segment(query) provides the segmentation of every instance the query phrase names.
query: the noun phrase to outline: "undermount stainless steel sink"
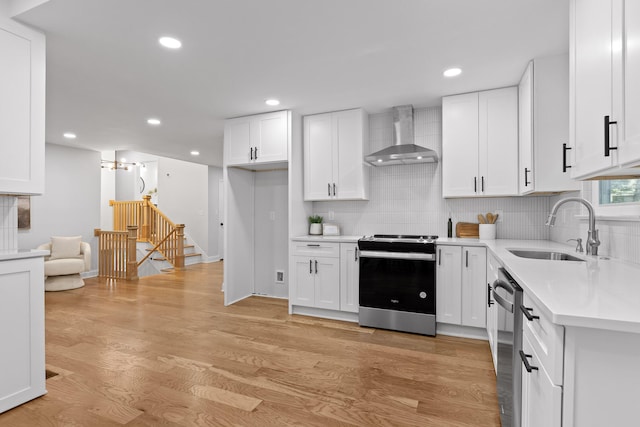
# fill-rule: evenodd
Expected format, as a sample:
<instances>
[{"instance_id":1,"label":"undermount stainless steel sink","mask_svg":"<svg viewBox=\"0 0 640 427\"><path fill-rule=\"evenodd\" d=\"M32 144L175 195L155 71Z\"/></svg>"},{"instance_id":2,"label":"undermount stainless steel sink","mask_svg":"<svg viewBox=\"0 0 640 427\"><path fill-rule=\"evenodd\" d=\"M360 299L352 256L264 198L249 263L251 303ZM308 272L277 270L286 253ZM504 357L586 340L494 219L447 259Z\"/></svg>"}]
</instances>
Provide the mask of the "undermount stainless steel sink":
<instances>
[{"instance_id":1,"label":"undermount stainless steel sink","mask_svg":"<svg viewBox=\"0 0 640 427\"><path fill-rule=\"evenodd\" d=\"M508 249L508 251L515 255L519 257L525 258L545 260L573 261L580 261L584 262L585 260L575 256L565 253L552 251L536 250L526 250Z\"/></svg>"}]
</instances>

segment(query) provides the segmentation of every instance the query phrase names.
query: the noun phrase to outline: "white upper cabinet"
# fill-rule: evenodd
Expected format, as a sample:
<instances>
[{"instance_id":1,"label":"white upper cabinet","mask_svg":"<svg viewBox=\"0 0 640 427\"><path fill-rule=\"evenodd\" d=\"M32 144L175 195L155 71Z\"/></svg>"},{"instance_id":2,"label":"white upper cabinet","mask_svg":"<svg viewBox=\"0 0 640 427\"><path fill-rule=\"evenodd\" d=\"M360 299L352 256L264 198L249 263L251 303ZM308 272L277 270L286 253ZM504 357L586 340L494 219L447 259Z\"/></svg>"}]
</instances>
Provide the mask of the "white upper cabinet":
<instances>
[{"instance_id":1,"label":"white upper cabinet","mask_svg":"<svg viewBox=\"0 0 640 427\"><path fill-rule=\"evenodd\" d=\"M519 85L519 184L520 194L546 193L578 190L580 183L571 178L571 154L572 150L569 146L569 62L567 54L537 58L528 64Z\"/></svg>"},{"instance_id":2,"label":"white upper cabinet","mask_svg":"<svg viewBox=\"0 0 640 427\"><path fill-rule=\"evenodd\" d=\"M0 194L42 194L44 190L45 112L45 39L44 35L8 19L0 19L0 68L1 72L0 85L0 152Z\"/></svg>"},{"instance_id":3,"label":"white upper cabinet","mask_svg":"<svg viewBox=\"0 0 640 427\"><path fill-rule=\"evenodd\" d=\"M304 199L308 201L329 200L368 200L368 171L363 159L364 151L368 141L368 116L364 110L360 109L348 110L314 115L304 116Z\"/></svg>"},{"instance_id":4,"label":"white upper cabinet","mask_svg":"<svg viewBox=\"0 0 640 427\"><path fill-rule=\"evenodd\" d=\"M288 111L278 111L280 112L268 113L225 120L225 140L224 147L226 166L247 166L251 169L253 165L266 165L274 163L288 162L288 149L290 122L290 115Z\"/></svg>"},{"instance_id":5,"label":"white upper cabinet","mask_svg":"<svg viewBox=\"0 0 640 427\"><path fill-rule=\"evenodd\" d=\"M509 196L518 194L518 87L511 87L501 89L443 97L443 197Z\"/></svg>"},{"instance_id":6,"label":"white upper cabinet","mask_svg":"<svg viewBox=\"0 0 640 427\"><path fill-rule=\"evenodd\" d=\"M640 124L637 118L640 113L640 49L636 40L640 34L640 6L637 1L625 0L571 0L570 65L571 70L570 103L571 118L570 137L571 144L575 151L575 162L572 166L572 177L580 179L593 178L598 176L627 175L629 171L621 171L620 167L640 165Z\"/></svg>"}]
</instances>

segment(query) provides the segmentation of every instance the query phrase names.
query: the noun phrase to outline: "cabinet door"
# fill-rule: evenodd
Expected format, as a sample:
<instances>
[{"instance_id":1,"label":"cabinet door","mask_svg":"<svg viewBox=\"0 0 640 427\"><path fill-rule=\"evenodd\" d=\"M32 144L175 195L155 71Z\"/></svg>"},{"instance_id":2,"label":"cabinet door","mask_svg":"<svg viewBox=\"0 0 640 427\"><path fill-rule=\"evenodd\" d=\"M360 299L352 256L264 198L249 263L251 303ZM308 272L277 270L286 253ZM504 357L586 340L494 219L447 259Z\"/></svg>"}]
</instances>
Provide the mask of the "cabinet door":
<instances>
[{"instance_id":1,"label":"cabinet door","mask_svg":"<svg viewBox=\"0 0 640 427\"><path fill-rule=\"evenodd\" d=\"M482 247L462 247L462 325L486 328L486 294L487 290L486 285L486 249Z\"/></svg>"},{"instance_id":2,"label":"cabinet door","mask_svg":"<svg viewBox=\"0 0 640 427\"><path fill-rule=\"evenodd\" d=\"M488 196L518 195L518 87L513 87L479 92L479 193Z\"/></svg>"},{"instance_id":3,"label":"cabinet door","mask_svg":"<svg viewBox=\"0 0 640 427\"><path fill-rule=\"evenodd\" d=\"M614 117L621 117L621 123L617 126L621 133L620 137L619 160L622 165L635 165L640 163L640 119L640 74L640 18L640 3L635 0L625 0L624 5L624 20L613 20L617 24L624 24L620 32L624 31L622 52L619 53L620 58L615 57L614 66L614 90L622 95L618 97L619 101L614 104ZM615 51L616 57L619 52Z\"/></svg>"},{"instance_id":4,"label":"cabinet door","mask_svg":"<svg viewBox=\"0 0 640 427\"><path fill-rule=\"evenodd\" d=\"M443 147L442 154L443 186L443 197L450 197L473 196L479 194L478 171L478 93L466 94L444 97L442 110L443 118Z\"/></svg>"},{"instance_id":5,"label":"cabinet door","mask_svg":"<svg viewBox=\"0 0 640 427\"><path fill-rule=\"evenodd\" d=\"M461 324L461 294L462 290L461 279L462 281L461 270L462 248L458 246L438 246L438 259L436 289L436 321L445 323L456 324Z\"/></svg>"},{"instance_id":6,"label":"cabinet door","mask_svg":"<svg viewBox=\"0 0 640 427\"><path fill-rule=\"evenodd\" d=\"M491 293L493 284L499 278L498 271L500 265L494 256L488 255L487 260L487 332L492 355L492 359L494 364L494 368L497 373L497 364L498 330L498 305L493 298ZM501 313L504 310L500 310Z\"/></svg>"},{"instance_id":7,"label":"cabinet door","mask_svg":"<svg viewBox=\"0 0 640 427\"><path fill-rule=\"evenodd\" d=\"M44 192L45 111L45 47L44 36L13 21L3 20L0 24L0 68L1 72L0 85L0 153L0 194L40 194Z\"/></svg>"},{"instance_id":8,"label":"cabinet door","mask_svg":"<svg viewBox=\"0 0 640 427\"><path fill-rule=\"evenodd\" d=\"M533 61L529 63L520 81L518 88L518 103L519 137L518 141L519 147L519 194L527 194L535 191L533 176L533 76Z\"/></svg>"},{"instance_id":9,"label":"cabinet door","mask_svg":"<svg viewBox=\"0 0 640 427\"><path fill-rule=\"evenodd\" d=\"M358 313L359 309L359 257L357 244L353 243L340 243L340 310L343 311Z\"/></svg>"},{"instance_id":10,"label":"cabinet door","mask_svg":"<svg viewBox=\"0 0 640 427\"><path fill-rule=\"evenodd\" d=\"M291 283L293 294L293 304L303 306L315 307L315 277L313 259L306 257L295 256L294 258L295 268Z\"/></svg>"},{"instance_id":11,"label":"cabinet door","mask_svg":"<svg viewBox=\"0 0 640 427\"><path fill-rule=\"evenodd\" d=\"M252 148L252 130L250 117L239 117L241 118L230 119L225 121L224 138L224 149L227 165L238 165L250 163L253 157L250 148Z\"/></svg>"},{"instance_id":12,"label":"cabinet door","mask_svg":"<svg viewBox=\"0 0 640 427\"><path fill-rule=\"evenodd\" d=\"M366 113L362 110L349 110L333 113L333 118L334 137L337 141L337 149L334 153L333 165L337 165L337 170L334 170L334 182L336 186L336 199L349 200L367 198L365 182L365 175L367 171L363 163L363 143L365 135Z\"/></svg>"},{"instance_id":13,"label":"cabinet door","mask_svg":"<svg viewBox=\"0 0 640 427\"><path fill-rule=\"evenodd\" d=\"M255 116L252 121L252 136L253 138L252 145L254 149L254 160L258 163L267 162L288 161L288 114L286 110L272 113L262 114Z\"/></svg>"},{"instance_id":14,"label":"cabinet door","mask_svg":"<svg viewBox=\"0 0 640 427\"><path fill-rule=\"evenodd\" d=\"M315 282L315 307L320 308L336 310L340 310L340 274L339 270L340 264L338 258L317 258L313 260L314 264Z\"/></svg>"},{"instance_id":15,"label":"cabinet door","mask_svg":"<svg viewBox=\"0 0 640 427\"><path fill-rule=\"evenodd\" d=\"M333 170L333 153L334 151L332 127L332 117L331 113L320 114L304 117L304 200L328 200L332 198Z\"/></svg>"},{"instance_id":16,"label":"cabinet door","mask_svg":"<svg viewBox=\"0 0 640 427\"><path fill-rule=\"evenodd\" d=\"M604 116L612 116L612 32L612 2L607 0L573 0L572 5L570 42L571 81L570 104L571 116L570 139L575 151L575 163L572 167L572 177L580 178L611 167L617 163L617 151L612 151L609 157L604 157ZM618 146L616 139L616 126L610 126L611 146ZM611 117L611 120L616 121L618 117Z\"/></svg>"},{"instance_id":17,"label":"cabinet door","mask_svg":"<svg viewBox=\"0 0 640 427\"><path fill-rule=\"evenodd\" d=\"M523 349L524 353L531 356L527 359L530 365L539 368L528 373L523 364L522 367L522 427L537 427L541 426L550 427L560 427L562 418L562 387L553 384L546 371L537 356L526 336L523 336Z\"/></svg>"}]
</instances>

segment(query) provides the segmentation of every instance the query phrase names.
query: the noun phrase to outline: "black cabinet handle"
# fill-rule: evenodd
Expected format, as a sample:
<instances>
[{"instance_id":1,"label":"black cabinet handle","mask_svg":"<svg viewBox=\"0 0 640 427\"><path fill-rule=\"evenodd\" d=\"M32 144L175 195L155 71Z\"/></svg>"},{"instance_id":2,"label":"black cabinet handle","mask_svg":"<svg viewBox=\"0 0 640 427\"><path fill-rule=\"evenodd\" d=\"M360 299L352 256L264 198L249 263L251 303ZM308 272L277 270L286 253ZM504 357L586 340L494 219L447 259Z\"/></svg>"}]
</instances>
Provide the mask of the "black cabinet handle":
<instances>
[{"instance_id":1,"label":"black cabinet handle","mask_svg":"<svg viewBox=\"0 0 640 427\"><path fill-rule=\"evenodd\" d=\"M253 160L253 147L251 147L250 150L250 159Z\"/></svg>"},{"instance_id":2,"label":"black cabinet handle","mask_svg":"<svg viewBox=\"0 0 640 427\"><path fill-rule=\"evenodd\" d=\"M491 300L491 294L492 288L490 284L491 283L487 283L487 301L488 307L491 307L495 302Z\"/></svg>"},{"instance_id":3,"label":"black cabinet handle","mask_svg":"<svg viewBox=\"0 0 640 427\"><path fill-rule=\"evenodd\" d=\"M356 247L355 250L355 254L354 258L356 258L353 260L357 262L358 260L358 247Z\"/></svg>"},{"instance_id":4,"label":"black cabinet handle","mask_svg":"<svg viewBox=\"0 0 640 427\"><path fill-rule=\"evenodd\" d=\"M439 249L438 258L438 265L441 265L441 249Z\"/></svg>"},{"instance_id":5,"label":"black cabinet handle","mask_svg":"<svg viewBox=\"0 0 640 427\"><path fill-rule=\"evenodd\" d=\"M467 251L469 250L465 251L466 255L466 266L468 269L469 263L469 251Z\"/></svg>"},{"instance_id":6,"label":"black cabinet handle","mask_svg":"<svg viewBox=\"0 0 640 427\"><path fill-rule=\"evenodd\" d=\"M474 192L477 193L477 177L474 177Z\"/></svg>"},{"instance_id":7,"label":"black cabinet handle","mask_svg":"<svg viewBox=\"0 0 640 427\"><path fill-rule=\"evenodd\" d=\"M318 271L318 263L316 259L315 261L315 272L317 275Z\"/></svg>"},{"instance_id":8,"label":"black cabinet handle","mask_svg":"<svg viewBox=\"0 0 640 427\"><path fill-rule=\"evenodd\" d=\"M333 196L336 196L336 185L337 184L333 183Z\"/></svg>"},{"instance_id":9,"label":"black cabinet handle","mask_svg":"<svg viewBox=\"0 0 640 427\"><path fill-rule=\"evenodd\" d=\"M255 147L254 150L254 160L257 160L258 158L258 147Z\"/></svg>"},{"instance_id":10,"label":"black cabinet handle","mask_svg":"<svg viewBox=\"0 0 640 427\"><path fill-rule=\"evenodd\" d=\"M526 307L523 305L521 305L520 308L523 313L526 317L528 321L533 321L534 319L538 319L541 317L534 315L532 315L531 312L534 309Z\"/></svg>"},{"instance_id":11,"label":"black cabinet handle","mask_svg":"<svg viewBox=\"0 0 640 427\"><path fill-rule=\"evenodd\" d=\"M331 194L331 185L332 184L328 183L328 195L330 198Z\"/></svg>"},{"instance_id":12,"label":"black cabinet handle","mask_svg":"<svg viewBox=\"0 0 640 427\"><path fill-rule=\"evenodd\" d=\"M566 173L568 169L572 167L571 165L567 165L567 150L571 150L572 148L573 147L568 147L566 143L563 143L563 162L562 160L563 166L563 170L562 168L563 173Z\"/></svg>"},{"instance_id":13,"label":"black cabinet handle","mask_svg":"<svg viewBox=\"0 0 640 427\"><path fill-rule=\"evenodd\" d=\"M610 147L610 125L617 124L617 121L610 121L610 116L606 115L608 116L604 116L604 156L609 158L610 154L610 150L617 150L617 147Z\"/></svg>"},{"instance_id":14,"label":"black cabinet handle","mask_svg":"<svg viewBox=\"0 0 640 427\"><path fill-rule=\"evenodd\" d=\"M313 274L312 264L312 260L309 261L310 267L310 274Z\"/></svg>"},{"instance_id":15,"label":"black cabinet handle","mask_svg":"<svg viewBox=\"0 0 640 427\"><path fill-rule=\"evenodd\" d=\"M310 247L320 247L320 244L308 244L305 246Z\"/></svg>"},{"instance_id":16,"label":"black cabinet handle","mask_svg":"<svg viewBox=\"0 0 640 427\"><path fill-rule=\"evenodd\" d=\"M526 370L530 373L534 370L538 370L538 367L530 365L528 359L529 358L534 357L531 355L525 354L523 350L519 350L520 357L524 365Z\"/></svg>"},{"instance_id":17,"label":"black cabinet handle","mask_svg":"<svg viewBox=\"0 0 640 427\"><path fill-rule=\"evenodd\" d=\"M528 181L528 177L529 169L525 167L524 170L524 183L525 187L529 185L531 183Z\"/></svg>"},{"instance_id":18,"label":"black cabinet handle","mask_svg":"<svg viewBox=\"0 0 640 427\"><path fill-rule=\"evenodd\" d=\"M484 192L485 190L484 187L485 187L484 184L484 176L482 176L481 179L481 192L485 193Z\"/></svg>"}]
</instances>

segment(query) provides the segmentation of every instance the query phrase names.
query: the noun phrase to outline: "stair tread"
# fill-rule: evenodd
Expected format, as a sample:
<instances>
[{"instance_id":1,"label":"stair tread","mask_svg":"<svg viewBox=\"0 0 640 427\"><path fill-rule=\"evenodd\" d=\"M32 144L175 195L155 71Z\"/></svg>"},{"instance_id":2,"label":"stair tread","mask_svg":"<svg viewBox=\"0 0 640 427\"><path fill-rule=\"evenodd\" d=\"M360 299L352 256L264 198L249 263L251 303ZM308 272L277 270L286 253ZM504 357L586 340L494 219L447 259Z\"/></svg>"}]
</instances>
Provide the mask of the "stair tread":
<instances>
[{"instance_id":1,"label":"stair tread","mask_svg":"<svg viewBox=\"0 0 640 427\"><path fill-rule=\"evenodd\" d=\"M195 245L184 245L184 249L196 248L195 247ZM152 250L152 248L146 248L145 250L148 252Z\"/></svg>"}]
</instances>

